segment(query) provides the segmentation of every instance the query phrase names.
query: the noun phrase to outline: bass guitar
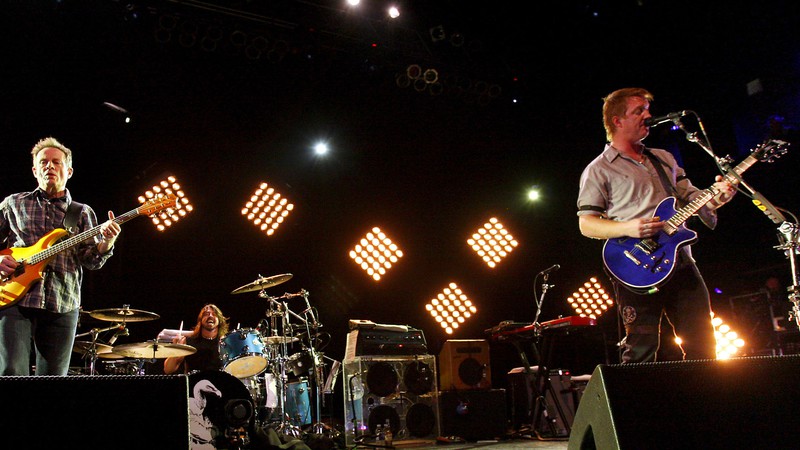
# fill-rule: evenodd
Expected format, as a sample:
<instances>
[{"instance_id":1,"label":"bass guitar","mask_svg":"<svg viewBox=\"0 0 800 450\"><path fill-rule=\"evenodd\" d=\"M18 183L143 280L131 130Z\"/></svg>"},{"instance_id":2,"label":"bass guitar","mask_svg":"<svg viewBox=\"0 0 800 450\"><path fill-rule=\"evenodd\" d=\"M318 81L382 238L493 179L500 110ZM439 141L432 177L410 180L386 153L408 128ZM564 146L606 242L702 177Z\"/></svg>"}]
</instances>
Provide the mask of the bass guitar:
<instances>
[{"instance_id":1,"label":"bass guitar","mask_svg":"<svg viewBox=\"0 0 800 450\"><path fill-rule=\"evenodd\" d=\"M58 254L100 234L101 224L86 231L64 239L69 233L66 229L57 228L43 236L38 242L28 247L16 248L8 248L0 251L0 255L11 255L19 264L14 272L4 277L0 277L0 309L10 307L20 300L33 284L43 278L43 272L49 262ZM116 223L121 224L141 215L151 215L164 209L176 207L177 197L173 194L153 198L134 209L113 219Z\"/></svg>"},{"instance_id":2,"label":"bass guitar","mask_svg":"<svg viewBox=\"0 0 800 450\"><path fill-rule=\"evenodd\" d=\"M685 222L719 193L712 187L705 190L687 205L679 209L675 209L676 197L669 197L660 202L652 217L660 217L665 223L663 229L651 238L641 238L625 237L609 239L604 243L602 255L604 265L609 273L631 291L639 293L654 293L669 280L674 271L677 261L677 254L681 247L697 241L697 233L685 226ZM759 146L746 158L724 176L725 180L736 185L741 174L758 161L771 162L787 152L788 141L769 140Z\"/></svg>"}]
</instances>

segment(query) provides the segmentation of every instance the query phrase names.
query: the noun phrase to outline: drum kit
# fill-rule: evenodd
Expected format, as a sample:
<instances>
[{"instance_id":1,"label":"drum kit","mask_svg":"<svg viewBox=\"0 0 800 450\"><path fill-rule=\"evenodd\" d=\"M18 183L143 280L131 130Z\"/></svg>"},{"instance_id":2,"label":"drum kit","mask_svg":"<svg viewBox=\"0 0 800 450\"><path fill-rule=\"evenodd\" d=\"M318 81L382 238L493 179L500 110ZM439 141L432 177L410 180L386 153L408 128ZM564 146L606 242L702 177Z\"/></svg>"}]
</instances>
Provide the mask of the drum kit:
<instances>
[{"instance_id":1,"label":"drum kit","mask_svg":"<svg viewBox=\"0 0 800 450\"><path fill-rule=\"evenodd\" d=\"M128 323L155 320L161 316L154 313L130 308L130 304L119 308L104 309L88 312L81 311L81 318L86 317L104 322L113 322L114 325L102 328L93 328L87 332L76 335L76 339L87 336L90 340L76 340L73 345L73 351L81 355L87 362L89 375L98 375L96 364L98 359L104 360L105 367L111 374L120 375L130 375L143 374L143 364L148 359L165 358L175 356L184 356L195 353L196 349L187 345L168 343L161 343L156 340L151 341L113 346L119 336L125 336L129 335ZM99 334L113 330L114 334L105 344L98 341ZM123 358L132 358L127 361Z\"/></svg>"},{"instance_id":2,"label":"drum kit","mask_svg":"<svg viewBox=\"0 0 800 450\"><path fill-rule=\"evenodd\" d=\"M331 393L328 387L337 375L331 372L325 381L325 355L318 350L319 330L322 326L317 320L315 308L310 305L308 290L271 297L265 290L288 281L293 275L282 274L268 277L259 276L255 281L234 290L230 294L254 293L269 302L265 316L255 328L238 328L220 337L219 351L224 371L213 375L238 379L248 393L255 407L256 420L260 425L272 427L276 432L291 437L302 437L304 426L308 432L321 435L336 435L336 431L321 422L320 413L323 393ZM130 304L119 308L104 309L81 313L81 317L114 324L77 335L72 350L86 359L88 375L98 375L96 364L100 359L106 373L117 375L142 375L145 361L191 355L197 351L193 346L165 342L161 339L114 346L118 336L129 336L128 323L159 319L159 314L130 308ZM296 314L289 305L294 301L302 301L302 311ZM113 332L113 336L104 343L97 339L101 333ZM312 392L315 402L315 421L312 425L312 409L310 403ZM332 371L338 372L339 362L332 360ZM195 373L193 382L205 377L203 373Z\"/></svg>"},{"instance_id":3,"label":"drum kit","mask_svg":"<svg viewBox=\"0 0 800 450\"><path fill-rule=\"evenodd\" d=\"M321 422L320 415L325 367L324 354L315 347L318 331L322 326L317 319L315 310L308 301L309 293L305 290L295 293L286 293L280 296L269 296L265 290L287 281L292 277L291 273L267 277L261 277L250 283L233 290L230 294L239 294L257 292L259 297L269 301L265 317L256 328L237 329L231 332L220 341L220 352L225 371L240 379L249 386L258 405L262 406L267 416L260 418L264 425L272 426L277 432L287 436L298 437L302 435L302 427L311 425L310 432L317 434L328 434L332 430ZM309 400L313 389L315 402L316 422L312 425L312 411ZM289 305L294 300L302 301L300 313L295 313ZM300 346L299 350L292 352L294 346Z\"/></svg>"}]
</instances>

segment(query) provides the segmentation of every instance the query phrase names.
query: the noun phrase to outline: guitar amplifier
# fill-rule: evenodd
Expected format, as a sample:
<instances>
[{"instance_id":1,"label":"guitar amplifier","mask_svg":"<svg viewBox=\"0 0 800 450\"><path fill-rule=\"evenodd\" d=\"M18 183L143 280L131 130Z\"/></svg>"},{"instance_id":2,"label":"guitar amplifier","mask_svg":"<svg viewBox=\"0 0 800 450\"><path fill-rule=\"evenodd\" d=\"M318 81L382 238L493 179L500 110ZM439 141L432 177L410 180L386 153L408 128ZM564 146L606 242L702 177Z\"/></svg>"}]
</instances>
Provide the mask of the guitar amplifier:
<instances>
[{"instance_id":1,"label":"guitar amplifier","mask_svg":"<svg viewBox=\"0 0 800 450\"><path fill-rule=\"evenodd\" d=\"M415 355L426 355L428 351L424 334L421 330L403 325L382 325L367 321L350 320L350 326L351 330L348 334L344 361L351 361L358 356Z\"/></svg>"}]
</instances>

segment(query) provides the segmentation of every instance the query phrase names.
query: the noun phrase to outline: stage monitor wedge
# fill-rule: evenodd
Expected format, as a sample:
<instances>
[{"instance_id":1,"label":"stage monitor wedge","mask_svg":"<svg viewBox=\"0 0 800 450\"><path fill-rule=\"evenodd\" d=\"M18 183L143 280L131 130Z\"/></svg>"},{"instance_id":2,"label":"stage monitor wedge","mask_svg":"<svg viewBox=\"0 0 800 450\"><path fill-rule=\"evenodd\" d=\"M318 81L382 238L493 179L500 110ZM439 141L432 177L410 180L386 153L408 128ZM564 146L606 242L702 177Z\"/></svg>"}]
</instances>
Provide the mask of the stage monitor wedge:
<instances>
[{"instance_id":1,"label":"stage monitor wedge","mask_svg":"<svg viewBox=\"0 0 800 450\"><path fill-rule=\"evenodd\" d=\"M663 449L751 449L762 448L779 449L800 448L800 414L796 413L800 400L800 354L787 356L734 358L726 360L705 360L596 366L576 413L568 445L568 450Z\"/></svg>"}]
</instances>

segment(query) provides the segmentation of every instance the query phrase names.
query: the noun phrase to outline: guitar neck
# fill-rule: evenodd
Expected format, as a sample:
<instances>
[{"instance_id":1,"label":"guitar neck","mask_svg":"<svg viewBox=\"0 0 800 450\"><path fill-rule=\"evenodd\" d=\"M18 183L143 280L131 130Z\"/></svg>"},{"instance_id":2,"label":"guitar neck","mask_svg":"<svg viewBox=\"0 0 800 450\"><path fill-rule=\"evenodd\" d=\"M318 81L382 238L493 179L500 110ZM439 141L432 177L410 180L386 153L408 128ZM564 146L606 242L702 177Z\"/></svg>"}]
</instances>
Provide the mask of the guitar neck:
<instances>
[{"instance_id":1,"label":"guitar neck","mask_svg":"<svg viewBox=\"0 0 800 450\"><path fill-rule=\"evenodd\" d=\"M687 220L718 194L717 190L712 186L705 190L687 205L679 209L671 218L666 221L665 230L670 234L676 230ZM738 184L740 175L759 160L752 155L751 154L725 175L724 179L732 184Z\"/></svg>"},{"instance_id":2,"label":"guitar neck","mask_svg":"<svg viewBox=\"0 0 800 450\"><path fill-rule=\"evenodd\" d=\"M59 253L100 234L102 224L59 242L48 248L29 257L29 264L35 264L47 260ZM140 215L139 207L112 219L118 224L122 224Z\"/></svg>"}]
</instances>

